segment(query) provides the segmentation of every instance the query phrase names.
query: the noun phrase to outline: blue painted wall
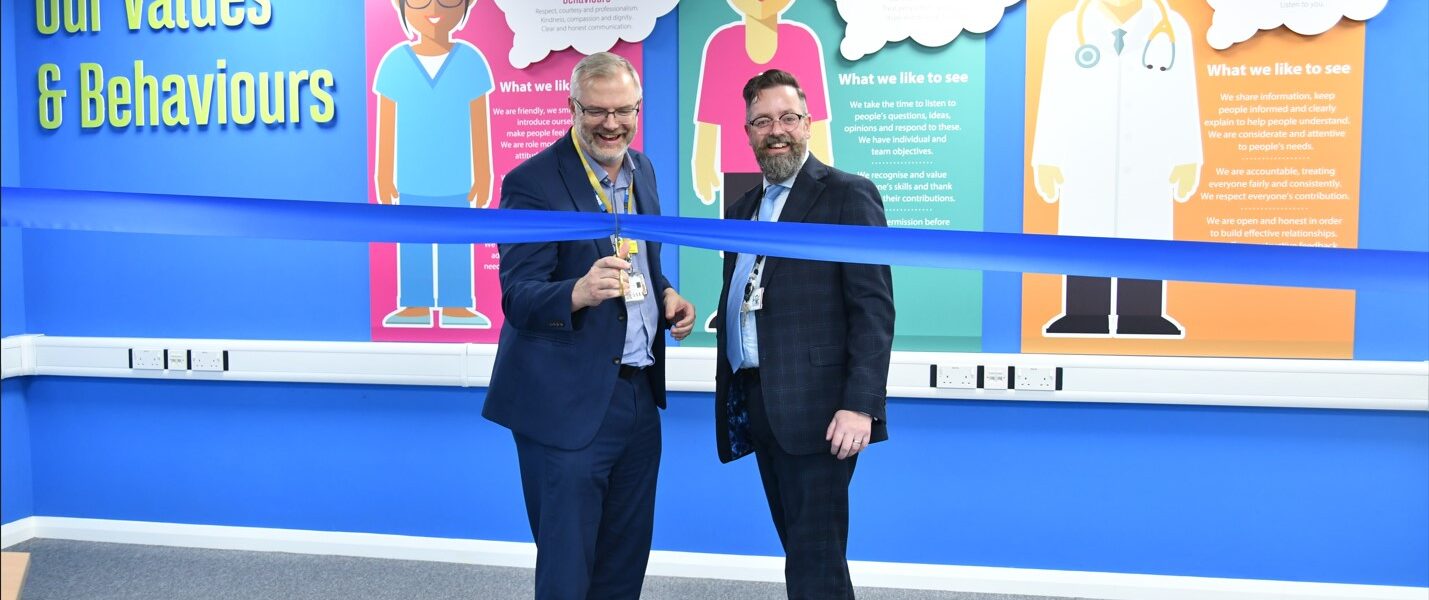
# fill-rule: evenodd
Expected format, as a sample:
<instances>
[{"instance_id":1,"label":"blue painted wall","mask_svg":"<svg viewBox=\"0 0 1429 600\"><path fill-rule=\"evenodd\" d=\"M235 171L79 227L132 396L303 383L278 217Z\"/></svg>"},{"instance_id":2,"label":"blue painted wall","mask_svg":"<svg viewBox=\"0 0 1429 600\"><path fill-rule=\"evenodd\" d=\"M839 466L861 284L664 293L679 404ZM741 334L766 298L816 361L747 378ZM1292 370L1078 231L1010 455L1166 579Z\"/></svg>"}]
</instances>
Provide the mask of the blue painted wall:
<instances>
[{"instance_id":1,"label":"blue painted wall","mask_svg":"<svg viewBox=\"0 0 1429 600\"><path fill-rule=\"evenodd\" d=\"M14 227L2 227L0 231L0 290L4 290L0 295L0 336L8 336L25 333L27 328L23 250L24 231Z\"/></svg>"},{"instance_id":2,"label":"blue painted wall","mask_svg":"<svg viewBox=\"0 0 1429 600\"><path fill-rule=\"evenodd\" d=\"M33 515L28 417L25 394L28 384L25 378L0 381L0 523L7 523ZM23 265L23 232L15 227L0 228L0 337L26 333L25 284Z\"/></svg>"},{"instance_id":3,"label":"blue painted wall","mask_svg":"<svg viewBox=\"0 0 1429 600\"><path fill-rule=\"evenodd\" d=\"M25 332L25 316L22 232L18 228L5 227L0 229L0 277L0 290L5 290L0 296L0 337ZM16 86L11 77L4 77L0 90L0 153L4 153L0 165L0 187L19 186L19 166L22 162L18 144L16 105ZM10 18L0 21L0 73L13 73L15 38L14 24Z\"/></svg>"},{"instance_id":4,"label":"blue painted wall","mask_svg":"<svg viewBox=\"0 0 1429 600\"><path fill-rule=\"evenodd\" d=\"M23 378L0 381L0 523L8 523L33 515L29 434L29 427L25 397L28 381ZM26 333L22 232L15 227L0 228L0 324L0 337Z\"/></svg>"},{"instance_id":5,"label":"blue painted wall","mask_svg":"<svg viewBox=\"0 0 1429 600\"><path fill-rule=\"evenodd\" d=\"M1419 413L1117 405L894 400L888 409L893 438L862 457L854 487L850 557L865 560L1425 586L1428 582L1429 416ZM483 389L149 381L39 377L28 388L34 467L34 513L39 515L529 541L511 435L480 417ZM655 542L657 549L764 555L780 554L752 460L721 466L715 458L709 394L673 394L663 420L664 442Z\"/></svg>"},{"instance_id":6,"label":"blue painted wall","mask_svg":"<svg viewBox=\"0 0 1429 600\"><path fill-rule=\"evenodd\" d=\"M29 378L14 378L0 381L0 446L0 504L0 523L11 523L17 520L35 515L33 490L29 406L26 400L26 391L29 386Z\"/></svg>"},{"instance_id":7,"label":"blue painted wall","mask_svg":"<svg viewBox=\"0 0 1429 600\"><path fill-rule=\"evenodd\" d=\"M889 411L893 440L863 457L855 483L851 558L868 560L1429 586L1429 415L1418 413L892 400ZM437 388L141 381L42 377L3 383L3 523L31 514L529 541L509 433L479 418L483 391ZM28 231L18 253L7 230L4 252L5 332L34 331L52 335L365 340L367 278L365 245ZM1363 243L1368 247L1427 250L1422 202L1387 211L1374 198L1426 196L1425 115L1399 109L1429 101L1422 25L1429 17L1425 3L1395 2L1371 24L1366 83ZM774 555L779 550L751 461L720 466L714 456L708 394L674 394L664 420L665 446L655 542L659 549ZM989 37L988 197L1021 196L1024 9L1019 5ZM647 149L662 169L675 169L675 16L662 18L646 51ZM1403 299L1360 297L1357 357L1409 360L1429 358L1422 326L1429 316ZM366 167L362 156L336 153L310 158L338 196L358 198ZM1016 351L1015 306L989 304L988 350ZM988 230L1020 230L1020 203L989 202ZM364 100L349 76L338 110L359 115ZM988 289L1016 298L1017 276L989 274ZM13 277L28 294L19 324L12 321ZM264 196L245 179L220 191ZM660 191L673 211L675 177L664 177ZM355 53L354 42L340 32L332 44Z\"/></svg>"},{"instance_id":8,"label":"blue painted wall","mask_svg":"<svg viewBox=\"0 0 1429 600\"><path fill-rule=\"evenodd\" d=\"M23 380L7 380L0 383L0 523L8 523L33 515L33 501L28 420L25 393L28 383ZM0 337L26 333L25 286L23 267L23 232L17 228L3 227L0 231ZM0 90L0 172L0 186L18 185L21 160L16 129L16 87L10 77L4 77ZM0 19L0 73L12 74L15 43L14 24L11 19Z\"/></svg>"},{"instance_id":9,"label":"blue painted wall","mask_svg":"<svg viewBox=\"0 0 1429 600\"><path fill-rule=\"evenodd\" d=\"M1362 248L1429 251L1429 201L1429 175L1425 168L1429 161L1429 112L1423 109L1429 98L1429 38L1423 34L1423 24L1429 21L1429 2L1389 2L1384 11L1367 25L1362 152L1363 177L1361 185L1360 236ZM1429 311L1424 300L1399 294L1372 291L1359 293L1356 298L1355 358L1391 360L1429 360Z\"/></svg>"},{"instance_id":10,"label":"blue painted wall","mask_svg":"<svg viewBox=\"0 0 1429 600\"><path fill-rule=\"evenodd\" d=\"M19 175L22 158L19 152L18 115L16 107L18 98L17 83L12 76L0 77L0 118L0 153L5 158L0 163L0 186L19 186ZM0 73L9 74L14 73L16 39L14 19L4 18L0 20Z\"/></svg>"}]
</instances>

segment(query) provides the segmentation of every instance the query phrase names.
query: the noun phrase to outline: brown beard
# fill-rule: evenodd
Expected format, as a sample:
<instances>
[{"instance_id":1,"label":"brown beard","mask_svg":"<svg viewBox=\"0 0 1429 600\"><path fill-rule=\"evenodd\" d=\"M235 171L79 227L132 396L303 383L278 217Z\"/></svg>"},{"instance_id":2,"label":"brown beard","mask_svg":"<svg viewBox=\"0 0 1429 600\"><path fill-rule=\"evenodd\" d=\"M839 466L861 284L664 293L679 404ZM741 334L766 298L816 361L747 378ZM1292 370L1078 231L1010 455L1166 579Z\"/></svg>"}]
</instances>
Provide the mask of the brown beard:
<instances>
[{"instance_id":1,"label":"brown beard","mask_svg":"<svg viewBox=\"0 0 1429 600\"><path fill-rule=\"evenodd\" d=\"M799 140L794 136L786 133L767 136L759 147L755 149L756 159L765 177L772 182L784 181L795 175L802 162L807 149L807 140ZM788 143L789 152L782 155L768 155L768 146L774 143Z\"/></svg>"}]
</instances>

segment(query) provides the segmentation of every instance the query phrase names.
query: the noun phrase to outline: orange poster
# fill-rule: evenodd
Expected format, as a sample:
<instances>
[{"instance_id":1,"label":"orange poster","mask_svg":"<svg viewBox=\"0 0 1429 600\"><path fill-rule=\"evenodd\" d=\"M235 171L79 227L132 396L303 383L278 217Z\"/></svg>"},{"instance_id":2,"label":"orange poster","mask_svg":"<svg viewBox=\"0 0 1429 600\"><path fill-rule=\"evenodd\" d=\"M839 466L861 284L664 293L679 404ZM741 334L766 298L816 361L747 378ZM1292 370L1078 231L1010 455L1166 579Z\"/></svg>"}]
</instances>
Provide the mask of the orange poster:
<instances>
[{"instance_id":1,"label":"orange poster","mask_svg":"<svg viewBox=\"0 0 1429 600\"><path fill-rule=\"evenodd\" d=\"M1302 36L1280 27L1221 51L1206 42L1213 11L1203 0L1039 0L1028 5L1027 121L1024 229L1028 233L1220 242L1356 247L1358 230L1361 126L1365 29L1362 22L1345 21L1318 36ZM1210 356L1350 358L1353 352L1354 291L1028 274L1023 277L1022 352Z\"/></svg>"}]
</instances>

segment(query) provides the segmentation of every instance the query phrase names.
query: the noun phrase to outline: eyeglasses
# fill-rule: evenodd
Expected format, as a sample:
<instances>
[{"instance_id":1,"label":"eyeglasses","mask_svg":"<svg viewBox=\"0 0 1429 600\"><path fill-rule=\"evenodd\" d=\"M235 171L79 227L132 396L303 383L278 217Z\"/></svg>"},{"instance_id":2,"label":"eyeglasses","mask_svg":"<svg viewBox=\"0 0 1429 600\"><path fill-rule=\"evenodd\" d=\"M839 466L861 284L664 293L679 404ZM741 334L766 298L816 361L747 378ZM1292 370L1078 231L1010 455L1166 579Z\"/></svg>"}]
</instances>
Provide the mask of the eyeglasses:
<instances>
[{"instance_id":1,"label":"eyeglasses","mask_svg":"<svg viewBox=\"0 0 1429 600\"><path fill-rule=\"evenodd\" d=\"M587 121L596 122L603 122L608 117L613 115L617 121L627 123L633 120L641 110L639 104L632 107L624 107L613 109L608 109L592 107L586 107L577 100L572 97L572 101Z\"/></svg>"},{"instance_id":2,"label":"eyeglasses","mask_svg":"<svg viewBox=\"0 0 1429 600\"><path fill-rule=\"evenodd\" d=\"M433 0L404 0L404 5L408 8L414 10L419 10L427 8L432 4ZM456 8L461 7L466 4L469 0L435 0L441 7L450 8Z\"/></svg>"},{"instance_id":3,"label":"eyeglasses","mask_svg":"<svg viewBox=\"0 0 1429 600\"><path fill-rule=\"evenodd\" d=\"M786 129L792 129L796 126L809 115L794 113L785 113L776 119L767 116L757 117L746 124L760 131L769 130L776 120Z\"/></svg>"}]
</instances>

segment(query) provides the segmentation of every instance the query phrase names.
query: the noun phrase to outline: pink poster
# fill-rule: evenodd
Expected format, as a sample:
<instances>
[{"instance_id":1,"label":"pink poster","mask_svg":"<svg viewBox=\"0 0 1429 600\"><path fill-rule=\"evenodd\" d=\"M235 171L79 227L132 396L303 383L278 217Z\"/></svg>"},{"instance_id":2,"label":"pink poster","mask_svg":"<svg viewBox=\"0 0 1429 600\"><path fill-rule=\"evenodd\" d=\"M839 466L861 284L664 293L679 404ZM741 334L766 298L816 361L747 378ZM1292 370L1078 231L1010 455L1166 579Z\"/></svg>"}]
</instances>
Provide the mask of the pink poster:
<instances>
[{"instance_id":1,"label":"pink poster","mask_svg":"<svg viewBox=\"0 0 1429 600\"><path fill-rule=\"evenodd\" d=\"M402 0L366 0L368 171L369 202L492 210L498 207L502 177L525 159L565 134L572 121L567 105L570 72L583 55L573 50L560 51L519 71L509 64L514 35L494 0L475 0L469 3ZM496 244L447 245L374 243L370 245L370 322L373 341L408 341L496 343L502 320ZM642 69L640 44L620 42L611 49Z\"/></svg>"}]
</instances>

